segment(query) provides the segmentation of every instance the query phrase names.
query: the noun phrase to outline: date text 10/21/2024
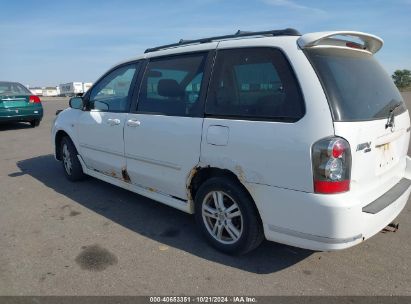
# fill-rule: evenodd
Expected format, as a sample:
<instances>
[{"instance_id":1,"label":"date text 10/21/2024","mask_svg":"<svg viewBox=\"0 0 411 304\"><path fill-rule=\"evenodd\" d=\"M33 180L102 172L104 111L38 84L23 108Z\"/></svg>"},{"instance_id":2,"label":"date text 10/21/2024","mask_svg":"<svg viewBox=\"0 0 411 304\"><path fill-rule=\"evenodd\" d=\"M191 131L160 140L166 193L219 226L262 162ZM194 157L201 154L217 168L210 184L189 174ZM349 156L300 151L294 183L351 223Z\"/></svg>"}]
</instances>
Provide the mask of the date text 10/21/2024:
<instances>
[{"instance_id":1,"label":"date text 10/21/2024","mask_svg":"<svg viewBox=\"0 0 411 304\"><path fill-rule=\"evenodd\" d=\"M173 296L169 297L163 296L158 296L156 297L150 297L149 299L150 303L256 303L257 301L256 297L240 296L230 296L232 297L224 296L196 296L192 297L188 296Z\"/></svg>"}]
</instances>

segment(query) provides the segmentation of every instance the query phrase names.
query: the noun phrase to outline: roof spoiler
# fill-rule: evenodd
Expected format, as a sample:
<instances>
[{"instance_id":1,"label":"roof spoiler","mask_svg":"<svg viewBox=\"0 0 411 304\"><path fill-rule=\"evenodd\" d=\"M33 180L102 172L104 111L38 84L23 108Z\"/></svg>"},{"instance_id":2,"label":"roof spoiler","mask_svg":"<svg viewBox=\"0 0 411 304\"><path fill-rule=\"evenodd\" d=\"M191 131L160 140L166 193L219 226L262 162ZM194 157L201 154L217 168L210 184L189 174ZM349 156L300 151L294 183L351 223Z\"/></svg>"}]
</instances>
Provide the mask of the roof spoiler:
<instances>
[{"instance_id":1,"label":"roof spoiler","mask_svg":"<svg viewBox=\"0 0 411 304\"><path fill-rule=\"evenodd\" d=\"M320 45L340 45L332 41L342 41L335 39L327 39L334 36L346 36L355 37L359 39L363 42L363 49L368 51L374 54L380 50L383 45L383 40L376 36L369 34L361 32L351 31L330 31L326 32L319 32L304 34L297 40L298 46L302 49L313 47Z\"/></svg>"}]
</instances>

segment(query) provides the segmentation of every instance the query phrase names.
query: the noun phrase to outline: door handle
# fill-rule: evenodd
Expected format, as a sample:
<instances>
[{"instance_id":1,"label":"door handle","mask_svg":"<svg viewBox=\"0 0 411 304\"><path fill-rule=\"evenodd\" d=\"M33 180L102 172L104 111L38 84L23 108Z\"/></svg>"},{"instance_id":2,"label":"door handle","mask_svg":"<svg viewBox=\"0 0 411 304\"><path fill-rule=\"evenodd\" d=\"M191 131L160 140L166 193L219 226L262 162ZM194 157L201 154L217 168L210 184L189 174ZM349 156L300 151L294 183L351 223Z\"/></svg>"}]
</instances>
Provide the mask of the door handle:
<instances>
[{"instance_id":1,"label":"door handle","mask_svg":"<svg viewBox=\"0 0 411 304\"><path fill-rule=\"evenodd\" d=\"M120 120L120 119L113 118L109 118L108 120L107 118L107 123L111 126L119 125L121 121Z\"/></svg>"},{"instance_id":2,"label":"door handle","mask_svg":"<svg viewBox=\"0 0 411 304\"><path fill-rule=\"evenodd\" d=\"M131 127L135 127L140 126L141 122L137 120L131 119L127 121L127 125Z\"/></svg>"}]
</instances>

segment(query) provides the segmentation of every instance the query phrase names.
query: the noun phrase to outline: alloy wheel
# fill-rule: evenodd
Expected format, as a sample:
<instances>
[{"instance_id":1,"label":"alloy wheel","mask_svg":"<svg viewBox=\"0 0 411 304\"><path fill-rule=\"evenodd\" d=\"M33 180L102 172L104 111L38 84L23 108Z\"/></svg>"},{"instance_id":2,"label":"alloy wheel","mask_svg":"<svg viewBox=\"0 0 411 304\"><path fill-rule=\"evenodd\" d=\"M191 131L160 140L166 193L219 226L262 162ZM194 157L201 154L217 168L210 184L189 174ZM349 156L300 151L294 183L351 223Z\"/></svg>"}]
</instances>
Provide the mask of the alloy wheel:
<instances>
[{"instance_id":1,"label":"alloy wheel","mask_svg":"<svg viewBox=\"0 0 411 304\"><path fill-rule=\"evenodd\" d=\"M63 147L62 151L63 153L63 161L66 172L69 175L71 175L72 171L72 165L70 153L68 148L67 144L64 144Z\"/></svg>"},{"instance_id":2,"label":"alloy wheel","mask_svg":"<svg viewBox=\"0 0 411 304\"><path fill-rule=\"evenodd\" d=\"M202 203L202 217L205 225L209 233L219 242L225 244L232 244L238 241L243 232L243 218L239 207L235 200L223 191L212 191L206 195Z\"/></svg>"}]
</instances>

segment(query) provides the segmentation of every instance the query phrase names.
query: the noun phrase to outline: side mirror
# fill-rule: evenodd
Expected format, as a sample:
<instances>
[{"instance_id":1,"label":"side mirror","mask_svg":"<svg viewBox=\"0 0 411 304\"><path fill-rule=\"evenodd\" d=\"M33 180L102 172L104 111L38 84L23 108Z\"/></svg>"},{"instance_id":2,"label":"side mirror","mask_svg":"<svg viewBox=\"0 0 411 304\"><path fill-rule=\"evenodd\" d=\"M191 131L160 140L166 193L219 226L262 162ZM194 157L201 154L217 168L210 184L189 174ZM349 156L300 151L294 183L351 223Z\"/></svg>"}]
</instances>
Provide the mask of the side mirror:
<instances>
[{"instance_id":1,"label":"side mirror","mask_svg":"<svg viewBox=\"0 0 411 304\"><path fill-rule=\"evenodd\" d=\"M74 97L69 100L69 106L74 109L82 109L83 107L83 99L80 97Z\"/></svg>"}]
</instances>

